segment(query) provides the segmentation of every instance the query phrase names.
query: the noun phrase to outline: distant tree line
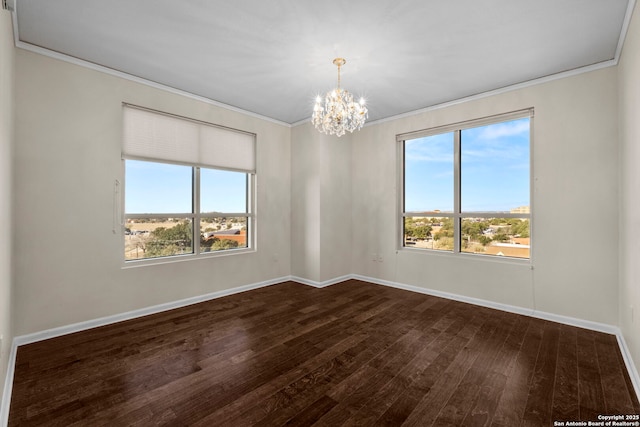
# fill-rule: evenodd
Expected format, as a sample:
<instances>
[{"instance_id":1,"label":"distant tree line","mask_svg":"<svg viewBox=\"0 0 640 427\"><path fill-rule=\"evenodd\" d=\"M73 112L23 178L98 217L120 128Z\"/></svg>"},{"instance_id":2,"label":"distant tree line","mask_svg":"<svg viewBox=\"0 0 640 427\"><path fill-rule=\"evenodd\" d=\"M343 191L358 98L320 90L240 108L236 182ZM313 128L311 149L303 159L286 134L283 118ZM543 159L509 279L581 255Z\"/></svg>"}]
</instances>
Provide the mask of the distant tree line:
<instances>
[{"instance_id":1,"label":"distant tree line","mask_svg":"<svg viewBox=\"0 0 640 427\"><path fill-rule=\"evenodd\" d=\"M170 228L164 227L159 227L151 231L148 238L140 242L139 246L143 251L146 258L168 256L193 252L192 235L192 224L188 221L183 221ZM208 252L220 250L230 249L238 247L238 241L215 237L205 239L201 235L200 242L201 252Z\"/></svg>"},{"instance_id":2,"label":"distant tree line","mask_svg":"<svg viewBox=\"0 0 640 427\"><path fill-rule=\"evenodd\" d=\"M499 242L509 241L511 237L530 238L530 224L528 219L508 218L493 218L484 220L475 220L463 219L461 229L463 248L471 242L478 242L483 246L489 245L492 241ZM412 240L425 240L434 239L440 249L453 249L454 229L453 218L410 218L405 218L404 226L405 238ZM439 227L438 231L434 233L434 227ZM489 234L488 230L494 231Z\"/></svg>"}]
</instances>

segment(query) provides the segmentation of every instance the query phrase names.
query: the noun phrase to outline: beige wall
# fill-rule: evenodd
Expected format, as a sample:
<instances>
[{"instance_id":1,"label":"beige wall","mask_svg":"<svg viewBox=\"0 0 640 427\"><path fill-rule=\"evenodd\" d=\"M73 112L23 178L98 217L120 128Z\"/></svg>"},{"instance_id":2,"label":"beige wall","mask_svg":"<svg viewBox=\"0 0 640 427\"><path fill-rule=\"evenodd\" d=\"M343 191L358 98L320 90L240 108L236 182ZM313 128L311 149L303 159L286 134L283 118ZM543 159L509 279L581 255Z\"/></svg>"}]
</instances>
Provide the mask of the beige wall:
<instances>
[{"instance_id":1,"label":"beige wall","mask_svg":"<svg viewBox=\"0 0 640 427\"><path fill-rule=\"evenodd\" d=\"M619 324L638 371L640 371L640 263L640 195L640 36L640 13L636 7L627 36L618 69L619 75L620 125L620 154L621 164L620 181L621 185L620 192L620 301Z\"/></svg>"},{"instance_id":2,"label":"beige wall","mask_svg":"<svg viewBox=\"0 0 640 427\"><path fill-rule=\"evenodd\" d=\"M290 275L290 164L290 128L127 80L18 49L16 55L16 105L15 192L15 333L20 335L249 284ZM122 179L121 142L121 102L126 102L257 133L257 252L134 268L121 269L122 233L113 233L113 188L115 179Z\"/></svg>"},{"instance_id":3,"label":"beige wall","mask_svg":"<svg viewBox=\"0 0 640 427\"><path fill-rule=\"evenodd\" d=\"M293 276L317 282L321 282L320 243L320 168L319 164L321 135L310 126L303 125L292 128L291 145L291 175L292 179L291 186L292 211L291 220L291 245L292 257L291 270Z\"/></svg>"},{"instance_id":4,"label":"beige wall","mask_svg":"<svg viewBox=\"0 0 640 427\"><path fill-rule=\"evenodd\" d=\"M500 303L613 325L618 322L618 301L617 186L618 182L617 71L612 67L454 105L413 116L371 125L354 136L352 170L353 273ZM398 195L396 135L412 131L528 108L535 107L533 150L533 261L532 265L474 258L466 258L403 250L397 251ZM382 262L372 260L371 253L382 254Z\"/></svg>"},{"instance_id":5,"label":"beige wall","mask_svg":"<svg viewBox=\"0 0 640 427\"><path fill-rule=\"evenodd\" d=\"M13 111L14 51L12 31L11 16L8 12L0 10L0 222L5 228L4 235L0 242L0 334L3 338L0 348L0 402L3 392L1 388L4 384L9 353L13 336L12 329L12 269L11 265L12 255L11 227L12 221L12 157L13 135Z\"/></svg>"},{"instance_id":6,"label":"beige wall","mask_svg":"<svg viewBox=\"0 0 640 427\"><path fill-rule=\"evenodd\" d=\"M351 274L351 143L352 135L348 134L341 137L330 136L319 133L309 122L292 128L292 272L294 276L320 283Z\"/></svg>"},{"instance_id":7,"label":"beige wall","mask_svg":"<svg viewBox=\"0 0 640 427\"><path fill-rule=\"evenodd\" d=\"M352 241L351 228L351 213L352 207L351 203L352 191L351 184L352 140L353 134L347 134L340 137L322 135L320 142L320 164L321 184L320 188L321 238L321 281L327 281L352 273L351 266ZM318 133L315 129L311 131Z\"/></svg>"}]
</instances>

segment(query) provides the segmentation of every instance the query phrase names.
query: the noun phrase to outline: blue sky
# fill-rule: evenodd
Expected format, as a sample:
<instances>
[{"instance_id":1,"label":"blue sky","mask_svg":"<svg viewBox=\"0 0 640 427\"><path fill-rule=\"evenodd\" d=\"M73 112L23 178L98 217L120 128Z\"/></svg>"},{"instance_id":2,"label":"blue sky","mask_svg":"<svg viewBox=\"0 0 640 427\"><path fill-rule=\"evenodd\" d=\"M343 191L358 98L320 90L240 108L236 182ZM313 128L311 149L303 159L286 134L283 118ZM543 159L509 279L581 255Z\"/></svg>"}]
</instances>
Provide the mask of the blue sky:
<instances>
[{"instance_id":1,"label":"blue sky","mask_svg":"<svg viewBox=\"0 0 640 427\"><path fill-rule=\"evenodd\" d=\"M529 206L530 153L529 144L529 119L525 118L511 121L463 130L461 136L461 208L463 212L484 211L508 211L519 206ZM405 141L405 211L453 211L454 137L453 132Z\"/></svg>"},{"instance_id":2,"label":"blue sky","mask_svg":"<svg viewBox=\"0 0 640 427\"><path fill-rule=\"evenodd\" d=\"M192 167L131 160L126 160L126 176L125 207L126 213L190 213L192 209ZM246 173L207 169L201 169L201 212L219 212L240 213L246 211L246 201L245 197L246 179Z\"/></svg>"}]
</instances>

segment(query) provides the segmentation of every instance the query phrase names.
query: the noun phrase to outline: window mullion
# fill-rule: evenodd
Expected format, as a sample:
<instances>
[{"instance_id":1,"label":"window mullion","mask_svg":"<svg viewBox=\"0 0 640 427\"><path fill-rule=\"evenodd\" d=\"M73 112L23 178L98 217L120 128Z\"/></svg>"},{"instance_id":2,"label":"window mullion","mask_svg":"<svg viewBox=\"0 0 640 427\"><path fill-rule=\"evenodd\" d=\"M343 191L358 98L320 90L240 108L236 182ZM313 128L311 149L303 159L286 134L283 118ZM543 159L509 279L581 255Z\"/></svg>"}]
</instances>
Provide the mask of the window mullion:
<instances>
[{"instance_id":1,"label":"window mullion","mask_svg":"<svg viewBox=\"0 0 640 427\"><path fill-rule=\"evenodd\" d=\"M193 229L193 238L194 254L200 254L200 208L200 167L193 167L193 183L192 187L193 193Z\"/></svg>"},{"instance_id":2,"label":"window mullion","mask_svg":"<svg viewBox=\"0 0 640 427\"><path fill-rule=\"evenodd\" d=\"M255 183L253 174L246 174L245 199L246 203L245 206L245 210L247 214L245 224L247 239L246 243L247 247L255 247L254 242L248 236L253 235L254 217L251 213L254 213L253 198L252 200L254 188L253 185Z\"/></svg>"},{"instance_id":3,"label":"window mullion","mask_svg":"<svg viewBox=\"0 0 640 427\"><path fill-rule=\"evenodd\" d=\"M461 249L461 201L460 197L461 191L461 184L460 180L461 174L461 130L454 131L454 253L460 253Z\"/></svg>"}]
</instances>

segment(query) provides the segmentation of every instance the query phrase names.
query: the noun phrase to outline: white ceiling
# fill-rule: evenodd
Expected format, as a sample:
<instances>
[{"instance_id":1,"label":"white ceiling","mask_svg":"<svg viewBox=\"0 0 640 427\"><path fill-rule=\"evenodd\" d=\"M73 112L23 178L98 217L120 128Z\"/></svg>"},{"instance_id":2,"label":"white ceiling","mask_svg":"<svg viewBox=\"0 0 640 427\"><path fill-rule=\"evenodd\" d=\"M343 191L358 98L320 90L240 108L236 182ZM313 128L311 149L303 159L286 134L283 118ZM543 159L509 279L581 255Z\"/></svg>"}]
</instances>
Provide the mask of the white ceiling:
<instances>
[{"instance_id":1,"label":"white ceiling","mask_svg":"<svg viewBox=\"0 0 640 427\"><path fill-rule=\"evenodd\" d=\"M347 59L342 74L342 86L368 102L370 120L381 119L583 67L615 63L633 0L348 0L271 0L202 0L180 1L156 0L16 0L18 46L36 46L123 72L286 123L296 123L310 117L314 97L336 86L337 71L331 60L339 55Z\"/></svg>"}]
</instances>

